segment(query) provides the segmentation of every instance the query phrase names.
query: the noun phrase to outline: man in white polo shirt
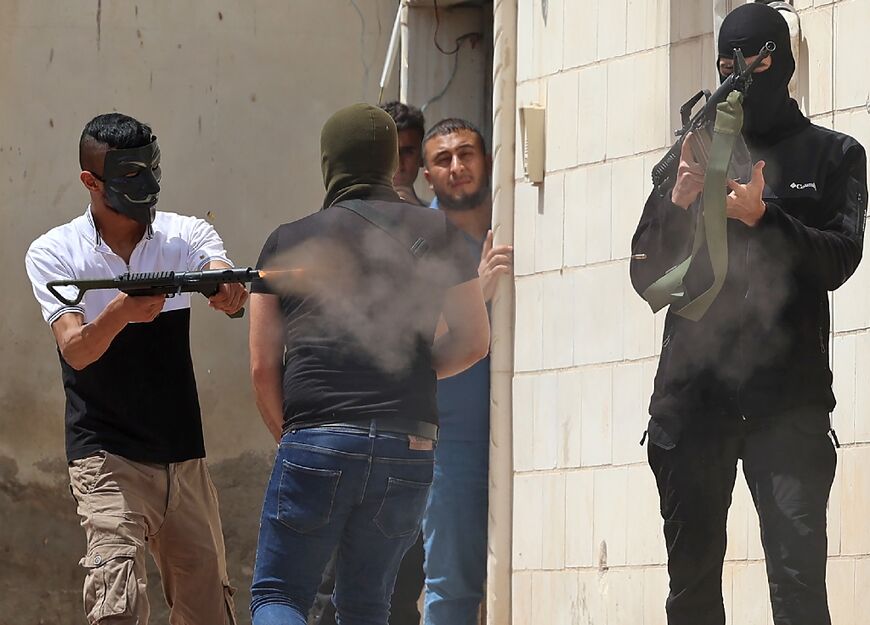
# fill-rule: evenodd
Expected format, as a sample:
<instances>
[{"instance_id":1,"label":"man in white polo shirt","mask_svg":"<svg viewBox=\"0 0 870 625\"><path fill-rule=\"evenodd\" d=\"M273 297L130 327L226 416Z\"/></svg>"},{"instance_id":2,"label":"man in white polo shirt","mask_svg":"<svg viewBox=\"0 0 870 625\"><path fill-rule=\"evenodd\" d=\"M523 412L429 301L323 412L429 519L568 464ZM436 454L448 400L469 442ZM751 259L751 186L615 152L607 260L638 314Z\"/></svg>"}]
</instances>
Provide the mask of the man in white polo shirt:
<instances>
[{"instance_id":1,"label":"man in white polo shirt","mask_svg":"<svg viewBox=\"0 0 870 625\"><path fill-rule=\"evenodd\" d=\"M62 305L44 286L51 280L107 278L128 272L185 271L231 267L219 235L205 220L155 210L160 186L160 152L150 127L124 114L99 115L86 125L80 140L81 181L91 196L86 213L36 239L27 251L26 267L36 297L57 341L66 400L65 434L71 484L87 539L87 551L80 563L85 569L84 602L89 624L107 621L117 625L147 624L149 611L146 589L145 553L147 543L159 567L172 625L229 625L235 623L216 494L206 467L200 412L189 346L190 294L132 297L113 290L88 291L78 306ZM242 284L226 284L210 300L210 307L229 314L240 310L248 295Z\"/></svg>"}]
</instances>

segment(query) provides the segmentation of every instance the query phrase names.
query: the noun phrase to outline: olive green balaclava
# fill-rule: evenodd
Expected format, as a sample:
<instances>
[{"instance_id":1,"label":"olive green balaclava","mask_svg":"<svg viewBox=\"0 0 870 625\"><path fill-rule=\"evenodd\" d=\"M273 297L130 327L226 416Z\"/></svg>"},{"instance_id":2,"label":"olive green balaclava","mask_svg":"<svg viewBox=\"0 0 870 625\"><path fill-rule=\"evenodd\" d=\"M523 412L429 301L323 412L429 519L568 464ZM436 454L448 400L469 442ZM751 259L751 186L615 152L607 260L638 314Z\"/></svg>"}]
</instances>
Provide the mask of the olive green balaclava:
<instances>
[{"instance_id":1,"label":"olive green balaclava","mask_svg":"<svg viewBox=\"0 0 870 625\"><path fill-rule=\"evenodd\" d=\"M321 134L321 159L323 179L326 191L323 208L327 208L342 200L355 199L373 199L399 201L398 196L393 189L392 178L398 166L398 143L396 126L389 114L377 107L360 103L342 109L331 116L323 126Z\"/></svg>"}]
</instances>

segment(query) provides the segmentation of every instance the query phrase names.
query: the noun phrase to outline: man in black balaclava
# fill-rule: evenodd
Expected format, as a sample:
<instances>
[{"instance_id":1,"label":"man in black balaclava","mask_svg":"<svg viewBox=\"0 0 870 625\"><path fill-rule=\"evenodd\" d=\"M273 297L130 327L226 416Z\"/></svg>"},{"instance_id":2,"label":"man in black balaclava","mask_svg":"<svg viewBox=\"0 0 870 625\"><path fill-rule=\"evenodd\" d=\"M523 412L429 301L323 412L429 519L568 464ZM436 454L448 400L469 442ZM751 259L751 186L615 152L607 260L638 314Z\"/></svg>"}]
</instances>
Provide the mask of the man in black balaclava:
<instances>
[{"instance_id":1,"label":"man in black balaclava","mask_svg":"<svg viewBox=\"0 0 870 625\"><path fill-rule=\"evenodd\" d=\"M739 48L747 58L755 57L768 40L776 43L776 49L764 66L764 71L756 73L744 103L744 135L751 141L759 143L774 143L805 128L810 122L800 111L796 102L789 96L788 85L795 70L795 63L792 55L788 25L779 12L765 5L755 3L731 12L721 26L718 43L720 81L724 81L734 68L734 49Z\"/></svg>"},{"instance_id":2,"label":"man in black balaclava","mask_svg":"<svg viewBox=\"0 0 870 625\"><path fill-rule=\"evenodd\" d=\"M659 488L671 589L666 604L669 625L721 625L725 622L721 577L726 544L726 520L739 459L759 517L775 625L830 625L826 588L826 507L835 471L836 455L829 415L835 405L828 362L830 324L827 292L838 288L852 275L861 259L867 196L865 151L853 138L811 124L788 94L788 83L794 71L787 24L777 10L754 2L731 11L720 28L717 66L722 80L733 70L735 47L751 61L767 40L776 43L776 51L760 66L746 96L743 134L755 162L749 183L730 181L727 202L728 269L723 288L703 318L695 322L668 311L650 411L648 457ZM638 294L686 257L686 246L691 244L704 177L686 141L674 189L662 196L655 190L648 199L632 242L631 279ZM713 280L709 258L702 247L683 281L690 297L704 291Z\"/></svg>"},{"instance_id":3,"label":"man in black balaclava","mask_svg":"<svg viewBox=\"0 0 870 625\"><path fill-rule=\"evenodd\" d=\"M388 114L377 108L359 103L336 112L325 124L321 135L321 163L326 194L321 211L275 230L264 245L258 267L299 270L288 283L260 281L252 286L250 343L252 376L258 408L279 447L263 508L252 589L252 612L254 625L304 625L328 559L337 550L334 602L341 624L386 625L390 611L390 598L402 556L417 538L433 475L434 444L439 430L435 397L436 379L464 371L488 352L489 326L475 260L460 233L441 212L402 202L391 185L398 158L396 125ZM450 330L433 341L437 321L442 313Z\"/></svg>"}]
</instances>

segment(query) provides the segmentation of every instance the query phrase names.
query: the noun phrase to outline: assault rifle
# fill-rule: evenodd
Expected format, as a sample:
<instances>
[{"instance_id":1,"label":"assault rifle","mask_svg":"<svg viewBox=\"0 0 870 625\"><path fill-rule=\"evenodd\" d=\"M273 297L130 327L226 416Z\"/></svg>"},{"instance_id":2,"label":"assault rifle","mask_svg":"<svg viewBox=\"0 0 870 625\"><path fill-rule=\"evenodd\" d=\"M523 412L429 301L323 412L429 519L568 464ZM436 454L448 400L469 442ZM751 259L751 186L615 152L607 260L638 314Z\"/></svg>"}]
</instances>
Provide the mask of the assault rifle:
<instances>
[{"instance_id":1,"label":"assault rifle","mask_svg":"<svg viewBox=\"0 0 870 625\"><path fill-rule=\"evenodd\" d=\"M703 166L706 164L704 154L710 143L710 129L715 121L717 106L726 99L731 92L736 90L745 94L751 85L754 72L761 64L776 48L774 41L767 41L751 64L747 64L740 49L735 49L735 66L733 71L711 96L710 90L701 90L680 107L680 112L682 128L674 132L678 138L663 158L652 170L653 185L659 195L663 197L674 185L679 164L682 147L687 135L691 132L696 139L693 144L693 151ZM734 160L749 161L748 151L741 142L742 149L735 148ZM705 100L704 106L692 117L692 111L703 96ZM751 171L751 160L748 164Z\"/></svg>"},{"instance_id":2,"label":"assault rifle","mask_svg":"<svg viewBox=\"0 0 870 625\"><path fill-rule=\"evenodd\" d=\"M170 297L180 293L197 292L209 298L217 293L221 284L232 283L246 283L261 276L261 271L249 268L232 268L186 272L176 272L172 271L143 273L126 273L110 279L66 280L49 281L46 285L47 289L61 302L72 307L80 303L85 293L90 290L109 289L116 289L131 296L166 295ZM58 289L64 287L74 287L78 290L76 296L72 298L65 297ZM237 318L243 316L245 309L241 309L230 317Z\"/></svg>"}]
</instances>

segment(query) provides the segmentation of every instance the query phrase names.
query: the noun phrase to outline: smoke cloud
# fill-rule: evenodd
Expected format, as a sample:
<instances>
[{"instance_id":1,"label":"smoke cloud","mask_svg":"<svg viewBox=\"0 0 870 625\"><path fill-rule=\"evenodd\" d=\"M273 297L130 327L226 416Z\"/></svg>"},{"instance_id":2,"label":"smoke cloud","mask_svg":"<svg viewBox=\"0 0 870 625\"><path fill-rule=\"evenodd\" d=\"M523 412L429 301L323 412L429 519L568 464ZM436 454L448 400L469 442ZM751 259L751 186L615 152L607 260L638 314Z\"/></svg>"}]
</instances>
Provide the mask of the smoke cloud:
<instances>
[{"instance_id":1,"label":"smoke cloud","mask_svg":"<svg viewBox=\"0 0 870 625\"><path fill-rule=\"evenodd\" d=\"M729 388L736 388L752 379L754 373L768 367L791 362L792 351L800 335L810 333L814 340L827 341L827 327L797 327L796 322L789 313L799 293L813 287L799 277L806 269L789 244L775 233L767 232L764 237L753 236L743 224L729 223L729 279L701 323L678 319L672 323L680 326L665 329L663 352L667 352L663 366L668 367L668 376L678 387L713 378ZM699 292L707 287L709 274L704 267L696 273L706 277L689 286L691 292Z\"/></svg>"},{"instance_id":2,"label":"smoke cloud","mask_svg":"<svg viewBox=\"0 0 870 625\"><path fill-rule=\"evenodd\" d=\"M273 258L265 270L302 270L276 274L265 279L273 291L297 303L299 307L287 331L288 344L298 337L317 337L332 338L342 346L343 353L352 358L364 357L382 371L392 374L400 374L409 368L422 349L427 350L432 344L438 319L442 309L444 289L455 285L460 279L455 260L431 250L421 258L415 258L403 244L377 228L361 227L353 240L326 235L305 240Z\"/></svg>"}]
</instances>

